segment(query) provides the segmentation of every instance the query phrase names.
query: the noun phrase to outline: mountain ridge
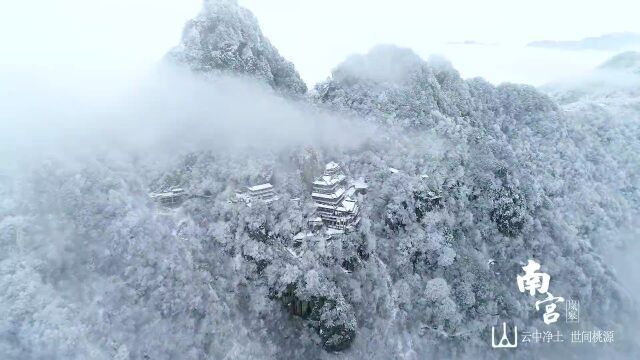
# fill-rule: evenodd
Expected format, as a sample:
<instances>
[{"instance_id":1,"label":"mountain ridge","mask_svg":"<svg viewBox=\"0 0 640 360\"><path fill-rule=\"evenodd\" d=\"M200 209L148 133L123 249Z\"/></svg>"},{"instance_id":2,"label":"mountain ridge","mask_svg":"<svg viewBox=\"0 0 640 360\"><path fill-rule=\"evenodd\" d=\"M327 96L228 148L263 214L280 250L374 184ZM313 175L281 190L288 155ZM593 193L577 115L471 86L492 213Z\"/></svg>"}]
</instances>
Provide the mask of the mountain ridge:
<instances>
[{"instance_id":1,"label":"mountain ridge","mask_svg":"<svg viewBox=\"0 0 640 360\"><path fill-rule=\"evenodd\" d=\"M278 51L262 33L257 20L253 14L247 9L238 5L237 0L206 0L202 10L194 19L187 22L184 28L181 43L166 55L170 62L184 65L194 71L204 73L227 72L239 75L246 75L263 81L279 92L293 96L303 96L307 91L307 87L292 63L281 56Z\"/></svg>"}]
</instances>

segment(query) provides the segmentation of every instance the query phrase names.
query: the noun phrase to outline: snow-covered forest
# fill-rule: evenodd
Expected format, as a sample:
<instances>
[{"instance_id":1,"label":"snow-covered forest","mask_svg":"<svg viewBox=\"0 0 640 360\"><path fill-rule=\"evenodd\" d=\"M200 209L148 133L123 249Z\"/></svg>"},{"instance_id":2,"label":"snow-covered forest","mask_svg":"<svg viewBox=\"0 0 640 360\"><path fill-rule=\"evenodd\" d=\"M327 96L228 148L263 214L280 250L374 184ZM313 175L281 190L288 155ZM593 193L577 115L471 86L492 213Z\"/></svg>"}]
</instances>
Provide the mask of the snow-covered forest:
<instances>
[{"instance_id":1,"label":"snow-covered forest","mask_svg":"<svg viewBox=\"0 0 640 360\"><path fill-rule=\"evenodd\" d=\"M640 200L640 54L627 52L595 69L591 77L537 88L509 83L496 86L480 78L464 79L444 57L423 59L411 50L386 44L344 60L326 81L307 88L294 67L262 33L255 16L232 0L207 0L200 14L185 26L182 42L169 53L144 85L134 87L126 99L96 106L83 104L59 104L57 116L70 118L75 126L40 135L50 141L35 141L10 153L0 176L0 359L407 359L502 358L491 347L491 328L505 321L522 329L546 326L529 298L517 290L516 277L529 259L536 259L552 277L551 287L564 298L581 300L581 327L616 331L616 344L521 347L507 358L636 358L639 349L637 268ZM330 161L338 162L348 178L366 181L367 194L357 194L359 221L351 231L328 233L325 228L310 230L309 220L316 216L311 187ZM271 183L278 198L268 203L235 201L237 193L251 185ZM176 206L163 206L148 195L180 187L189 195ZM7 117L22 113L18 104L1 110Z\"/></svg>"}]
</instances>

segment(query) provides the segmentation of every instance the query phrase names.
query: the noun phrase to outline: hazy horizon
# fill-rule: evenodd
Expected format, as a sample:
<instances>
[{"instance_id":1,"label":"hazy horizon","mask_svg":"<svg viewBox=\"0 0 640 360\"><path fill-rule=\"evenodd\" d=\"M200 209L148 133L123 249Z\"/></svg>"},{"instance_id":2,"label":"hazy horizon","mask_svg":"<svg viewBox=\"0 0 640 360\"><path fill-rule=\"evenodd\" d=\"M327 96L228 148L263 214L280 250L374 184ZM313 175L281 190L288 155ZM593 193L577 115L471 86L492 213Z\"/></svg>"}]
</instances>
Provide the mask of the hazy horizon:
<instances>
[{"instance_id":1,"label":"hazy horizon","mask_svg":"<svg viewBox=\"0 0 640 360\"><path fill-rule=\"evenodd\" d=\"M600 4L587 4L571 1L556 4L553 13L544 3L524 8L494 0L478 5L472 2L459 1L448 4L432 4L428 6L409 1L399 3L354 1L345 4L335 1L316 3L303 3L287 0L270 1L240 0L240 4L252 11L257 18L264 33L285 58L292 61L309 87L325 79L335 67L351 54L365 53L377 44L393 44L412 49L425 59L432 55L441 55L450 60L464 78L482 77L495 84L503 82L527 83L537 86L562 78L581 76L619 51L572 51L525 47L528 42L540 40L579 40L586 37L622 32L640 32L640 26L631 14L637 5L621 0ZM27 73L46 78L52 73L65 72L94 76L99 72L107 78L118 78L123 81L141 74L159 62L166 52L179 43L184 24L199 12L203 0L176 1L172 0L128 2L121 0L104 3L96 1L62 0L57 2L35 1L24 3L12 3L0 13L0 39L3 45L0 67L10 74ZM579 4L582 16L574 17L571 12Z\"/></svg>"}]
</instances>

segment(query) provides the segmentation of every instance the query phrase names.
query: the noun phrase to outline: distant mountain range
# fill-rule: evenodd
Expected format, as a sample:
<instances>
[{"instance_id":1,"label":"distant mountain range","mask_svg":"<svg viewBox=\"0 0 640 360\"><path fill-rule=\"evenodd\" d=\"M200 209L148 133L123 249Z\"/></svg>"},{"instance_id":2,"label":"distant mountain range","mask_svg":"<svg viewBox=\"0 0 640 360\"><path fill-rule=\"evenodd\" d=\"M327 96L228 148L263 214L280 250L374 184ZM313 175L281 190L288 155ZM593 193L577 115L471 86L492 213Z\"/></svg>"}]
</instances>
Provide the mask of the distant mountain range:
<instances>
[{"instance_id":1,"label":"distant mountain range","mask_svg":"<svg viewBox=\"0 0 640 360\"><path fill-rule=\"evenodd\" d=\"M482 46L491 46L498 45L495 43L490 43L473 40L466 40L464 41L451 41L447 42L447 45L463 45Z\"/></svg>"},{"instance_id":2,"label":"distant mountain range","mask_svg":"<svg viewBox=\"0 0 640 360\"><path fill-rule=\"evenodd\" d=\"M547 40L530 42L527 46L545 48L571 50L625 50L637 48L640 48L640 34L629 32L623 32L619 33L615 33L607 34L595 37L588 37L580 40L564 41L551 41Z\"/></svg>"}]
</instances>

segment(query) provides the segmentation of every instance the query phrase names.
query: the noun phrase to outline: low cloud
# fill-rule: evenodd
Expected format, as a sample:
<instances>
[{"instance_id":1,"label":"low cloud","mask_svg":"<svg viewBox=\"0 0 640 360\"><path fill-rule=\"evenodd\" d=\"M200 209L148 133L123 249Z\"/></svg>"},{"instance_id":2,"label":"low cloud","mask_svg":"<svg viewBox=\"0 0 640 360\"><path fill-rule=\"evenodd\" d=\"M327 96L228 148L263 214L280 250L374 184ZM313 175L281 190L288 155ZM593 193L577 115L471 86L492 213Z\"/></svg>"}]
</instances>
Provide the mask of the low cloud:
<instances>
[{"instance_id":1,"label":"low cloud","mask_svg":"<svg viewBox=\"0 0 640 360\"><path fill-rule=\"evenodd\" d=\"M131 154L168 153L248 147L260 150L274 150L287 146L332 144L338 146L352 146L367 138L373 131L373 126L351 119L322 111L307 103L290 101L281 97L267 86L251 79L220 76L206 78L168 65L163 65L138 78L85 78L69 74L41 73L30 71L2 77L0 116L5 123L0 150L5 154L1 166L19 166L52 155L69 157L121 152Z\"/></svg>"}]
</instances>

